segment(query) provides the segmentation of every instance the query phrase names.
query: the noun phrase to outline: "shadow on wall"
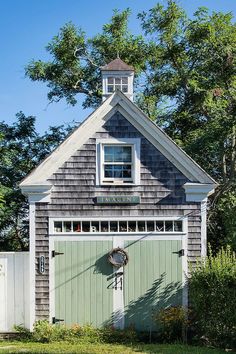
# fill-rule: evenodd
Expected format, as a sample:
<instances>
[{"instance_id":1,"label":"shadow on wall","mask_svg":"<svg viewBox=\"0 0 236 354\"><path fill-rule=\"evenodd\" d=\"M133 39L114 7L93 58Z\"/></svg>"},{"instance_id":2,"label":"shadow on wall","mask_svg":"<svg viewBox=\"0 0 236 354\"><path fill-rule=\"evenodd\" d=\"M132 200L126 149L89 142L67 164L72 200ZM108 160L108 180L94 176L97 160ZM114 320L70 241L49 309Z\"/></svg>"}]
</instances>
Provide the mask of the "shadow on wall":
<instances>
[{"instance_id":1,"label":"shadow on wall","mask_svg":"<svg viewBox=\"0 0 236 354\"><path fill-rule=\"evenodd\" d=\"M128 305L125 306L125 326L126 328L131 326L135 328L136 330L149 332L157 330L154 319L155 314L162 308L166 308L170 306L178 305L182 304L182 284L179 282L172 282L166 285L164 285L166 274L167 273L163 273L160 278L154 281L150 289L147 290L146 293L135 300L131 301ZM111 318L102 325L107 326L112 325L115 323L119 323L122 319L122 313L117 312L112 314Z\"/></svg>"}]
</instances>

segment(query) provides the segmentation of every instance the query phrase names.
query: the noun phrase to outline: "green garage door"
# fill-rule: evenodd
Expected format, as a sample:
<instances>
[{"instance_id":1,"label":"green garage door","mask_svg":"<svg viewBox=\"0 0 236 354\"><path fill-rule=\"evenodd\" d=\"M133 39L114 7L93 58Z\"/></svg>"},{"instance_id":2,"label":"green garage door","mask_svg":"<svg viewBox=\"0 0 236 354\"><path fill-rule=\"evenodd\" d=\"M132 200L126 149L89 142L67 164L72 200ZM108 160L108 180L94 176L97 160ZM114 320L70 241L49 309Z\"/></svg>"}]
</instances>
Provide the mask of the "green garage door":
<instances>
[{"instance_id":1,"label":"green garage door","mask_svg":"<svg viewBox=\"0 0 236 354\"><path fill-rule=\"evenodd\" d=\"M181 288L182 278L182 257L179 253L182 247L181 241L175 240L168 240L122 241L122 236L119 236L129 256L129 263L123 268L124 273L119 280L118 286L115 285L117 280L116 275L117 269L113 269L107 260L107 255L113 247L113 242L104 240L98 241L93 240L83 241L57 241L54 245L55 251L64 254L55 256L55 318L62 320L67 326L77 323L81 325L88 324L98 327L111 323L116 313L115 308L117 301L117 297L123 299L125 319L124 323L125 327L134 326L138 330L149 331L155 329L153 322L153 315L159 308L182 303L182 292ZM118 271L122 274L122 267Z\"/></svg>"},{"instance_id":2,"label":"green garage door","mask_svg":"<svg viewBox=\"0 0 236 354\"><path fill-rule=\"evenodd\" d=\"M149 240L134 242L131 241L125 242L125 249L129 255L129 261L127 265L124 269L124 293L125 315L125 326L135 326L136 330L149 331L154 329L153 316L158 309L164 307L177 304L182 304L182 291L181 287L182 279L182 258L179 252L182 247L181 241L171 240L166 241Z\"/></svg>"},{"instance_id":3,"label":"green garage door","mask_svg":"<svg viewBox=\"0 0 236 354\"><path fill-rule=\"evenodd\" d=\"M113 297L113 289L109 287L109 276L114 271L107 261L107 254L112 248L112 241L60 241L54 243L55 251L64 254L55 256L55 316L56 320L60 319L67 325L71 325L77 323L81 325L86 324L91 324L96 327L103 325L106 321L110 320L113 305L112 301Z\"/></svg>"}]
</instances>

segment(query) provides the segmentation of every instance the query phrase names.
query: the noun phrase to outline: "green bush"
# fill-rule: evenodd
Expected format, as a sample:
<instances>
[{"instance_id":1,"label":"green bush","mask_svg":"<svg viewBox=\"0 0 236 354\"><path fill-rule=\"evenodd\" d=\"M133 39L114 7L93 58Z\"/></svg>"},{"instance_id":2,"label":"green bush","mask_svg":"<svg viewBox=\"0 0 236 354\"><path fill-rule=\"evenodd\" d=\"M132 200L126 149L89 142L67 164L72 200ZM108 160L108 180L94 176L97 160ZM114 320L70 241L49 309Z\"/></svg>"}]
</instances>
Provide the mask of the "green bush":
<instances>
[{"instance_id":1,"label":"green bush","mask_svg":"<svg viewBox=\"0 0 236 354\"><path fill-rule=\"evenodd\" d=\"M193 312L195 320L195 328L198 338L201 338L213 345L224 347L236 347L236 254L228 247L226 250L222 249L214 258L210 249L210 256L197 265L197 267L191 271L191 276L189 280L190 298L190 302Z\"/></svg>"},{"instance_id":2,"label":"green bush","mask_svg":"<svg viewBox=\"0 0 236 354\"><path fill-rule=\"evenodd\" d=\"M25 339L38 342L45 343L49 343L59 341L77 342L96 343L100 343L104 342L111 343L132 343L137 341L137 336L135 330L131 327L124 330L115 329L111 326L102 328L96 328L90 325L79 326L79 324L75 324L71 326L67 326L60 324L51 324L46 320L39 320L34 325L34 329L32 333L28 330L20 326L15 326L15 330L20 333L20 339Z\"/></svg>"},{"instance_id":3,"label":"green bush","mask_svg":"<svg viewBox=\"0 0 236 354\"><path fill-rule=\"evenodd\" d=\"M159 311L154 318L157 324L158 330L158 336L161 341L165 342L169 342L184 341L186 336L187 324L188 326L187 312L185 308L181 306L172 306L167 308L166 308Z\"/></svg>"}]
</instances>

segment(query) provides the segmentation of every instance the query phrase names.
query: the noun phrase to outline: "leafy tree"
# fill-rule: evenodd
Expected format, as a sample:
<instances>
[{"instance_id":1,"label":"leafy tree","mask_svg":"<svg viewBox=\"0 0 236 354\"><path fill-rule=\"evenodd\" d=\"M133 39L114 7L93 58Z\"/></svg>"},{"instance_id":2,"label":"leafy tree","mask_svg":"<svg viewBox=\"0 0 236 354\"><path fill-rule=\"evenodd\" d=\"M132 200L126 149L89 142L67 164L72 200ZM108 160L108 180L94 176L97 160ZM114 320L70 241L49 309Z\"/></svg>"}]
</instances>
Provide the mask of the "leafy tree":
<instances>
[{"instance_id":1,"label":"leafy tree","mask_svg":"<svg viewBox=\"0 0 236 354\"><path fill-rule=\"evenodd\" d=\"M161 118L165 123L165 130L181 146L221 184L212 200L212 206L210 216L211 226L209 230L210 238L216 249L220 246L220 241L223 232L226 236L222 243L229 242L236 248L236 243L232 236L233 228L235 233L235 214L229 212L236 209L235 197L236 155L236 57L236 25L232 23L233 15L213 12L211 15L206 8L199 8L191 19L187 18L186 13L173 1L168 1L167 6L158 4L147 13L139 14L144 31L149 38L149 46L153 54L148 60L150 86L149 84L144 91L144 96L155 98L157 105L168 97L166 110ZM221 214L221 222L218 221Z\"/></svg>"},{"instance_id":2,"label":"leafy tree","mask_svg":"<svg viewBox=\"0 0 236 354\"><path fill-rule=\"evenodd\" d=\"M236 248L232 234L235 229L235 207L236 120L236 26L231 13L211 13L205 8L199 8L190 20L183 9L173 0L168 0L166 6L158 4L147 12L138 15L145 35L145 39L140 35L133 35L128 30L129 9L120 12L115 11L109 23L104 25L102 33L87 39L85 33L70 23L62 27L58 35L53 38L46 48L53 60L47 62L33 61L26 66L26 75L32 80L45 82L49 89L48 97L50 102L65 98L68 104L76 105L78 95L84 95L83 107L96 107L101 101L101 80L99 67L115 58L118 52L122 59L136 68L136 85L140 93L136 96L136 103L155 121L211 175L221 184L213 198L209 216L210 223L209 234L210 240L216 249L229 241Z\"/></svg>"},{"instance_id":3,"label":"leafy tree","mask_svg":"<svg viewBox=\"0 0 236 354\"><path fill-rule=\"evenodd\" d=\"M66 127L62 126L54 127L50 127L48 131L41 136L36 132L35 125L35 117L31 116L27 117L21 112L16 115L17 120L13 125L9 125L4 122L0 122L1 139L0 140L0 191L3 201L0 205L0 250L26 250L28 247L28 205L25 197L22 195L18 185L21 180L64 139L71 129L71 126Z\"/></svg>"},{"instance_id":4,"label":"leafy tree","mask_svg":"<svg viewBox=\"0 0 236 354\"><path fill-rule=\"evenodd\" d=\"M138 73L144 68L145 62L145 58L146 46L142 36L134 36L127 30L127 26L130 10L127 9L122 12L115 11L110 23L104 25L102 33L97 35L91 39L87 39L84 32L71 23L65 24L60 30L59 34L53 38L51 42L47 45L46 50L52 55L52 60L48 62L37 61L33 60L26 67L26 76L35 81L41 81L46 82L49 89L48 98L50 102L57 101L65 97L68 104L75 105L77 102L77 94L84 94L85 99L83 103L83 107L95 107L101 102L102 92L100 66L104 65L119 56L128 63L133 65Z\"/></svg>"}]
</instances>

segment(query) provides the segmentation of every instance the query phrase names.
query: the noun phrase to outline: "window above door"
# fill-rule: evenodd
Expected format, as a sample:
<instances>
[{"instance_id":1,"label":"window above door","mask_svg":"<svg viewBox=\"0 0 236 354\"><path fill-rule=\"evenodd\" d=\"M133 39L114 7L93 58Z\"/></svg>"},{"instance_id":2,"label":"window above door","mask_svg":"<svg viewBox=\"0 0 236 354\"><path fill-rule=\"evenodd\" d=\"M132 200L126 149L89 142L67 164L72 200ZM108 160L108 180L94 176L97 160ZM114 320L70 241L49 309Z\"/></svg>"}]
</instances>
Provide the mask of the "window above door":
<instances>
[{"instance_id":1,"label":"window above door","mask_svg":"<svg viewBox=\"0 0 236 354\"><path fill-rule=\"evenodd\" d=\"M129 184L133 185L139 184L140 178L140 139L104 139L102 140L97 140L97 184L119 184Z\"/></svg>"}]
</instances>

